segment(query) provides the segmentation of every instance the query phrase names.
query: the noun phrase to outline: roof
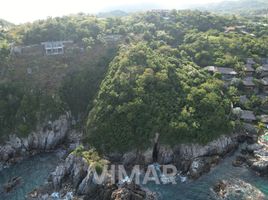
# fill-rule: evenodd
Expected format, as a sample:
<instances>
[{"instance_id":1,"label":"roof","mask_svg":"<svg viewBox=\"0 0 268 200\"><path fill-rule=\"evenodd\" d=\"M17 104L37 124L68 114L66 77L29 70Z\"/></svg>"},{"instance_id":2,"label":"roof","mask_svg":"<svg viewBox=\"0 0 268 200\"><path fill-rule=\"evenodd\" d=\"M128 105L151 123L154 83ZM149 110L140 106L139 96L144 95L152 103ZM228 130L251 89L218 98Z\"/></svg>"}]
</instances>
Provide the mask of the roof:
<instances>
[{"instance_id":1,"label":"roof","mask_svg":"<svg viewBox=\"0 0 268 200\"><path fill-rule=\"evenodd\" d=\"M217 72L222 73L220 74L233 75L237 75L237 72L232 68L218 67L212 66L208 66L204 68L206 69L206 70L214 73Z\"/></svg>"},{"instance_id":2,"label":"roof","mask_svg":"<svg viewBox=\"0 0 268 200\"><path fill-rule=\"evenodd\" d=\"M268 86L268 77L266 77L261 80L262 85Z\"/></svg>"},{"instance_id":3,"label":"roof","mask_svg":"<svg viewBox=\"0 0 268 200\"><path fill-rule=\"evenodd\" d=\"M206 70L210 72L211 72L215 73L216 71L216 67L214 66L208 66L204 68Z\"/></svg>"},{"instance_id":4,"label":"roof","mask_svg":"<svg viewBox=\"0 0 268 200\"><path fill-rule=\"evenodd\" d=\"M45 48L52 48L63 47L65 43L66 44L69 43L73 43L73 41L49 41L45 42L42 42L41 45L44 45Z\"/></svg>"},{"instance_id":5,"label":"roof","mask_svg":"<svg viewBox=\"0 0 268 200\"><path fill-rule=\"evenodd\" d=\"M268 64L268 58L262 58L261 60L262 64Z\"/></svg>"},{"instance_id":6,"label":"roof","mask_svg":"<svg viewBox=\"0 0 268 200\"><path fill-rule=\"evenodd\" d=\"M240 103L243 104L244 104L249 100L246 95L241 96L239 97L240 99Z\"/></svg>"},{"instance_id":7,"label":"roof","mask_svg":"<svg viewBox=\"0 0 268 200\"><path fill-rule=\"evenodd\" d=\"M266 123L268 123L268 115L261 115L260 118L261 122Z\"/></svg>"},{"instance_id":8,"label":"roof","mask_svg":"<svg viewBox=\"0 0 268 200\"><path fill-rule=\"evenodd\" d=\"M248 77L244 79L243 78L243 82L242 80L244 86L255 86L255 83L253 81L253 77Z\"/></svg>"},{"instance_id":9,"label":"roof","mask_svg":"<svg viewBox=\"0 0 268 200\"><path fill-rule=\"evenodd\" d=\"M242 111L241 119L248 120L252 120L252 121L256 120L256 116L254 115L253 111L245 110Z\"/></svg>"},{"instance_id":10,"label":"roof","mask_svg":"<svg viewBox=\"0 0 268 200\"><path fill-rule=\"evenodd\" d=\"M222 74L237 75L237 74L236 70L235 72L233 68L227 68L221 67L217 67L217 71Z\"/></svg>"},{"instance_id":11,"label":"roof","mask_svg":"<svg viewBox=\"0 0 268 200\"><path fill-rule=\"evenodd\" d=\"M252 66L252 64L246 64L245 67L245 71L248 72L254 72L255 70Z\"/></svg>"},{"instance_id":12,"label":"roof","mask_svg":"<svg viewBox=\"0 0 268 200\"><path fill-rule=\"evenodd\" d=\"M266 100L267 96L262 94L260 94L256 96L262 100Z\"/></svg>"},{"instance_id":13,"label":"roof","mask_svg":"<svg viewBox=\"0 0 268 200\"><path fill-rule=\"evenodd\" d=\"M264 64L264 65L260 67L262 71L263 71L267 72L268 70L268 64Z\"/></svg>"},{"instance_id":14,"label":"roof","mask_svg":"<svg viewBox=\"0 0 268 200\"><path fill-rule=\"evenodd\" d=\"M255 60L254 62L253 58L247 58L247 64L255 64Z\"/></svg>"}]
</instances>

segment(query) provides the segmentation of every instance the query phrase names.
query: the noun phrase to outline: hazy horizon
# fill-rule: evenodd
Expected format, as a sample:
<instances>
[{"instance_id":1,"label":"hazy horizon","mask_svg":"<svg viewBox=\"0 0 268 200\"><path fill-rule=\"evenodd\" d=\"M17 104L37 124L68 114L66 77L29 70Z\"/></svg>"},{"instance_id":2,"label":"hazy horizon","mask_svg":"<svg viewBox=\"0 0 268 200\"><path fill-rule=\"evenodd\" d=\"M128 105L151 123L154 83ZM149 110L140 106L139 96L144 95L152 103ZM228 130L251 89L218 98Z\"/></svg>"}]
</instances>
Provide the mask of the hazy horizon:
<instances>
[{"instance_id":1,"label":"hazy horizon","mask_svg":"<svg viewBox=\"0 0 268 200\"><path fill-rule=\"evenodd\" d=\"M114 10L133 11L151 9L156 9L160 8L165 9L181 9L188 8L192 5L197 5L218 2L224 1L222 0L188 0L187 3L181 1L171 0L130 0L131 1L117 0L112 1L106 0L97 1L89 0L72 0L68 1L60 0L48 0L44 1L32 0L10 0L2 2L2 6L0 8L0 18L16 24L30 22L40 19L44 19L48 17L54 17L68 15L83 12L83 13L96 14L100 12L105 12Z\"/></svg>"}]
</instances>

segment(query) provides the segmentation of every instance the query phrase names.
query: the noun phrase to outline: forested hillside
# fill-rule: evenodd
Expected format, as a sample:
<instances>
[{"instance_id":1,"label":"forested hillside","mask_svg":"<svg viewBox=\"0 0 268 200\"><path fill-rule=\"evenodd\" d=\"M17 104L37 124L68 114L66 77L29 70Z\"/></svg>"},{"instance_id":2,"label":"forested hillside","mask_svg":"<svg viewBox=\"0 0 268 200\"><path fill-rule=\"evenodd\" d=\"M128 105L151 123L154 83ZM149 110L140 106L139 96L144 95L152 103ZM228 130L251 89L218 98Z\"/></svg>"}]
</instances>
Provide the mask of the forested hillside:
<instances>
[{"instance_id":1,"label":"forested hillside","mask_svg":"<svg viewBox=\"0 0 268 200\"><path fill-rule=\"evenodd\" d=\"M259 67L260 60L268 55L268 40L265 18L245 18L237 16L221 16L207 12L193 11L178 11L174 10L169 12L163 11L155 11L129 15L124 17L104 18L81 14L43 20L12 27L1 32L0 39L0 96L0 134L6 136L11 133L27 134L45 120L52 120L64 112L70 111L81 128L86 127L86 141L101 150L108 151L114 150L123 151L137 147L146 148L156 132L160 133L161 142L170 145L181 142L194 142L205 143L223 134L231 133L235 125L231 113L231 106L237 94L236 87L226 88L218 75L211 76L203 68L212 64L220 67L235 68L243 79L243 66L247 58L252 58L257 62L255 68ZM79 51L56 56L47 56L15 55L11 52L13 45L22 46L39 44L46 41L73 41Z\"/></svg>"},{"instance_id":2,"label":"forested hillside","mask_svg":"<svg viewBox=\"0 0 268 200\"><path fill-rule=\"evenodd\" d=\"M223 83L209 76L193 63L183 60L182 56L175 49L169 48L151 48L144 43L139 43L131 46L122 47L119 54L113 61L110 66L109 71L101 86L96 103L89 116L89 141L97 147L102 147L106 150L119 150L124 151L133 148L146 148L150 143L150 138L153 138L155 133L160 133L161 137L161 141L167 144L173 144L193 141L205 143L218 136L231 130L231 125L227 115L230 113L230 102L226 96L222 95Z\"/></svg>"}]
</instances>

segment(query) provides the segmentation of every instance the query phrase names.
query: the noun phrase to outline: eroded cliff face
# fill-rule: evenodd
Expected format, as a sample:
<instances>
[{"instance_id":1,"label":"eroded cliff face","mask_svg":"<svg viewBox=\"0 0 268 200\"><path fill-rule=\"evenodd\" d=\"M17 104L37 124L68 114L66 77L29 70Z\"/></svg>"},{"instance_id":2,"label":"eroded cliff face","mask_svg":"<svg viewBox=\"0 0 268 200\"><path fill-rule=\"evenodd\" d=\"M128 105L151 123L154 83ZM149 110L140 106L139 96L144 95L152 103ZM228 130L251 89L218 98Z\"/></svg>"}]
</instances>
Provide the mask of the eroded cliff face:
<instances>
[{"instance_id":1,"label":"eroded cliff face","mask_svg":"<svg viewBox=\"0 0 268 200\"><path fill-rule=\"evenodd\" d=\"M84 158L71 153L55 170L56 171L52 172L48 181L44 186L39 188L28 194L27 199L30 200L48 199L52 199L53 194L57 190L56 194L61 198L65 198L65 194L71 193L75 195L75 199L83 199L106 200L127 200L131 199L140 200L157 200L157 194L145 189L140 186L133 183L124 183L120 185L112 183L110 179L111 174L108 174L102 183L99 185L94 177L94 171L92 167L87 162Z\"/></svg>"},{"instance_id":2,"label":"eroded cliff face","mask_svg":"<svg viewBox=\"0 0 268 200\"><path fill-rule=\"evenodd\" d=\"M157 194L152 193L137 185L132 185L126 182L122 185L118 184L111 184L109 177L101 185L97 184L94 178L94 172L86 160L86 159L75 154L71 153L55 170L51 175L45 188L38 188L34 193L30 193L28 199L37 199L45 196L50 198L53 192L57 191L57 194L62 197L69 192L75 194L78 199L80 198L97 199L95 200L104 199L157 199ZM195 179L207 172L223 158L226 154L235 150L239 146L239 142L245 142L248 136L234 135L223 136L203 146L198 144L181 144L172 148L160 145L158 148L157 162L162 165L165 164L173 164L180 170L189 177ZM153 148L143 152L137 150L123 154L111 154L109 158L110 164L122 164L129 169L135 165L139 165L144 166L144 170L149 165L153 163Z\"/></svg>"},{"instance_id":3,"label":"eroded cliff face","mask_svg":"<svg viewBox=\"0 0 268 200\"><path fill-rule=\"evenodd\" d=\"M30 155L34 152L43 152L55 149L55 147L63 142L66 137L69 128L69 124L68 115L63 115L53 122L49 122L43 126L37 128L37 131L33 132L26 137L25 138L21 138L15 135L11 135L8 140L0 148L0 164L11 163L15 162L24 157Z\"/></svg>"},{"instance_id":4,"label":"eroded cliff face","mask_svg":"<svg viewBox=\"0 0 268 200\"><path fill-rule=\"evenodd\" d=\"M163 146L159 145L157 153L157 161L160 165L171 164L175 165L180 172L181 170L184 174L188 173L191 178L196 178L200 177L203 173L208 172L212 166L216 165L220 160L223 157L228 153L234 150L238 147L239 141L239 135L232 135L230 136L223 136L211 142L206 145L192 144L181 144L176 146L172 148L167 146ZM138 151L134 151L128 152L123 155L117 155L116 159L123 163L127 167L131 167L135 165L141 165L146 166L153 163L153 149L149 149L143 152ZM114 154L112 154L111 159L114 159Z\"/></svg>"},{"instance_id":5,"label":"eroded cliff face","mask_svg":"<svg viewBox=\"0 0 268 200\"><path fill-rule=\"evenodd\" d=\"M267 176L268 174L268 144L266 140L264 138L260 137L255 143L246 143L241 146L239 154L236 156L236 160L233 161L233 166L237 167L244 166L250 167L254 171L261 176Z\"/></svg>"}]
</instances>

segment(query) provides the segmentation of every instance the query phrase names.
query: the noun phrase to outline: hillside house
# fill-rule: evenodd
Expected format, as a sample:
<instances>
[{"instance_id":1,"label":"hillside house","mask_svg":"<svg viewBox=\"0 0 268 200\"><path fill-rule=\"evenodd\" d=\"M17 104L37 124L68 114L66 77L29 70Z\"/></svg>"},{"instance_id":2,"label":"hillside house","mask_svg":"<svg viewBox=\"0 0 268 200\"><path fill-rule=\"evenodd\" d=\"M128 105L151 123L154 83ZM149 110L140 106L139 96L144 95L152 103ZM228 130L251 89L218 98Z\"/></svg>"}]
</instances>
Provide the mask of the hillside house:
<instances>
[{"instance_id":1,"label":"hillside house","mask_svg":"<svg viewBox=\"0 0 268 200\"><path fill-rule=\"evenodd\" d=\"M256 96L262 100L262 105L260 107L261 111L265 113L268 113L268 99L266 95L264 94L260 94Z\"/></svg>"},{"instance_id":2,"label":"hillside house","mask_svg":"<svg viewBox=\"0 0 268 200\"><path fill-rule=\"evenodd\" d=\"M166 9L154 9L148 12L156 14L158 14L162 16L167 16L170 12L170 10Z\"/></svg>"},{"instance_id":3,"label":"hillside house","mask_svg":"<svg viewBox=\"0 0 268 200\"><path fill-rule=\"evenodd\" d=\"M225 33L233 32L236 31L236 27L234 26L230 26L228 27L224 27L225 31Z\"/></svg>"},{"instance_id":4,"label":"hillside house","mask_svg":"<svg viewBox=\"0 0 268 200\"><path fill-rule=\"evenodd\" d=\"M246 104L249 100L246 95L243 95L239 97L239 103L243 106L247 105Z\"/></svg>"},{"instance_id":5,"label":"hillside house","mask_svg":"<svg viewBox=\"0 0 268 200\"><path fill-rule=\"evenodd\" d=\"M43 46L45 55L57 55L64 54L64 41L54 41L50 42L42 42L41 45Z\"/></svg>"},{"instance_id":6,"label":"hillside house","mask_svg":"<svg viewBox=\"0 0 268 200\"><path fill-rule=\"evenodd\" d=\"M259 116L261 122L265 124L268 124L268 115L263 115Z\"/></svg>"},{"instance_id":7,"label":"hillside house","mask_svg":"<svg viewBox=\"0 0 268 200\"><path fill-rule=\"evenodd\" d=\"M255 88L255 83L252 81L254 80L253 77L246 77L246 78L242 80L243 88L244 88L246 92L253 92Z\"/></svg>"},{"instance_id":8,"label":"hillside house","mask_svg":"<svg viewBox=\"0 0 268 200\"><path fill-rule=\"evenodd\" d=\"M255 72L255 70L252 66L251 64L246 64L244 69L246 77L247 76L253 76Z\"/></svg>"},{"instance_id":9,"label":"hillside house","mask_svg":"<svg viewBox=\"0 0 268 200\"><path fill-rule=\"evenodd\" d=\"M262 90L264 93L268 93L268 77L266 77L261 80Z\"/></svg>"},{"instance_id":10,"label":"hillside house","mask_svg":"<svg viewBox=\"0 0 268 200\"><path fill-rule=\"evenodd\" d=\"M260 67L261 71L261 77L267 77L268 75L268 64L264 64L264 65Z\"/></svg>"},{"instance_id":11,"label":"hillside house","mask_svg":"<svg viewBox=\"0 0 268 200\"><path fill-rule=\"evenodd\" d=\"M240 118L240 119L244 121L244 122L251 123L256 121L256 117L254 113L253 112L253 111L246 110L242 110L242 112Z\"/></svg>"},{"instance_id":12,"label":"hillside house","mask_svg":"<svg viewBox=\"0 0 268 200\"><path fill-rule=\"evenodd\" d=\"M230 81L237 76L237 72L232 68L218 67L213 66L209 66L205 68L205 70L212 74L217 73L221 74L222 75L222 79L225 81Z\"/></svg>"},{"instance_id":13,"label":"hillside house","mask_svg":"<svg viewBox=\"0 0 268 200\"><path fill-rule=\"evenodd\" d=\"M247 58L247 64L249 64L254 65L255 63L256 62L252 59L254 58Z\"/></svg>"},{"instance_id":14,"label":"hillside house","mask_svg":"<svg viewBox=\"0 0 268 200\"><path fill-rule=\"evenodd\" d=\"M268 58L262 58L261 61L262 64L264 65L268 64Z\"/></svg>"},{"instance_id":15,"label":"hillside house","mask_svg":"<svg viewBox=\"0 0 268 200\"><path fill-rule=\"evenodd\" d=\"M16 46L12 44L11 49L11 55L15 55L16 56L20 55L25 56L32 56L51 55L57 55L64 54L66 49L72 49L74 45L73 46L73 41L54 41L50 42L42 42L41 44L37 44L25 46Z\"/></svg>"},{"instance_id":16,"label":"hillside house","mask_svg":"<svg viewBox=\"0 0 268 200\"><path fill-rule=\"evenodd\" d=\"M103 38L106 42L111 43L119 41L122 37L122 35L118 34L113 34L109 35L104 36L104 38Z\"/></svg>"}]
</instances>

